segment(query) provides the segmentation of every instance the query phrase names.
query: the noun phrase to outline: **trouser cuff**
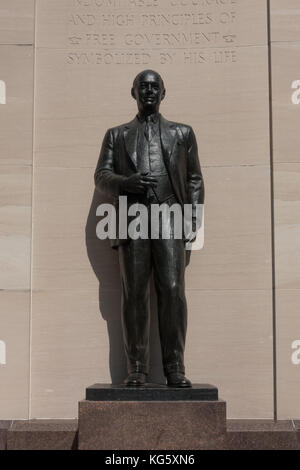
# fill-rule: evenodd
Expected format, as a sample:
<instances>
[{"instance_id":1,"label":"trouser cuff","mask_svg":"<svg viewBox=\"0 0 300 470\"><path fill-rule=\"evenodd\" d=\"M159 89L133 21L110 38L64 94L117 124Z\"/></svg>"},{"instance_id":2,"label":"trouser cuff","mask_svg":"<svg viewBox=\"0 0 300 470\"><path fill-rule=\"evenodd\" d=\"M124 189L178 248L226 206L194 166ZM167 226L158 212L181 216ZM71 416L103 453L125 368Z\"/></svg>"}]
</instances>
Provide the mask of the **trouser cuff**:
<instances>
[{"instance_id":1,"label":"trouser cuff","mask_svg":"<svg viewBox=\"0 0 300 470\"><path fill-rule=\"evenodd\" d=\"M148 373L148 366L142 363L137 361L138 362L128 364L128 372L131 373L143 373L147 375Z\"/></svg>"}]
</instances>

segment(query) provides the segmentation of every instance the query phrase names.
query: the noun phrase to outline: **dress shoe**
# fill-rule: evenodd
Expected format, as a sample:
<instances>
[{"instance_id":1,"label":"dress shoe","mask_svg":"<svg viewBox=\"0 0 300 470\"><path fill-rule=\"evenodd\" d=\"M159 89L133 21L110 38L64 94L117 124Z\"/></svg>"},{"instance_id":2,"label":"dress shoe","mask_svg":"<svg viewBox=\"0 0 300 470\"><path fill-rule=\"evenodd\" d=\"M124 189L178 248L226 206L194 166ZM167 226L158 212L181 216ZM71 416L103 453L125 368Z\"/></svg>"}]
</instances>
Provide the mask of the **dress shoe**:
<instances>
[{"instance_id":1,"label":"dress shoe","mask_svg":"<svg viewBox=\"0 0 300 470\"><path fill-rule=\"evenodd\" d=\"M191 387L192 385L190 381L185 377L183 373L174 372L176 373L172 373L167 376L167 385L170 387L175 387L184 388Z\"/></svg>"},{"instance_id":2,"label":"dress shoe","mask_svg":"<svg viewBox=\"0 0 300 470\"><path fill-rule=\"evenodd\" d=\"M135 387L144 386L146 382L146 374L139 372L132 372L134 373L130 373L124 382L127 386Z\"/></svg>"}]
</instances>

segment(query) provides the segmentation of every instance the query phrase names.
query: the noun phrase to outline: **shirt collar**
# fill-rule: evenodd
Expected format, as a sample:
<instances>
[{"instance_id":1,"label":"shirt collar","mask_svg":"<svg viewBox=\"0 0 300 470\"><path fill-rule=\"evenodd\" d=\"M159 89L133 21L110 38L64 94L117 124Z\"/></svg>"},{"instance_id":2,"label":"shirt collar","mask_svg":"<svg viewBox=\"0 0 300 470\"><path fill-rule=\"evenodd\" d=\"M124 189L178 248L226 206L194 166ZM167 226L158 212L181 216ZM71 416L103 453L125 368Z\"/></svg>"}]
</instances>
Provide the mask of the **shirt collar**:
<instances>
[{"instance_id":1,"label":"shirt collar","mask_svg":"<svg viewBox=\"0 0 300 470\"><path fill-rule=\"evenodd\" d=\"M154 123L157 123L159 118L159 113L154 113L149 116L150 117L150 121ZM137 115L138 121L142 123L145 122L145 117L140 115L140 113L138 113Z\"/></svg>"}]
</instances>

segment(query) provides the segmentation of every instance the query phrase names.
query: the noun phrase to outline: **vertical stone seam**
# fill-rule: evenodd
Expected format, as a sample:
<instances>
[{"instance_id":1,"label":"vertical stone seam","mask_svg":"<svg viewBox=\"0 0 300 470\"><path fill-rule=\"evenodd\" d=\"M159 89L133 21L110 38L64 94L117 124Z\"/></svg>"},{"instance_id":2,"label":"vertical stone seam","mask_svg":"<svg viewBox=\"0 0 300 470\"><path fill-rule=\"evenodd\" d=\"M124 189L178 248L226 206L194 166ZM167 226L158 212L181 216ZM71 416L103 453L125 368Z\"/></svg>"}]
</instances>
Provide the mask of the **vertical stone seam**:
<instances>
[{"instance_id":1,"label":"vertical stone seam","mask_svg":"<svg viewBox=\"0 0 300 470\"><path fill-rule=\"evenodd\" d=\"M271 4L270 0L267 0L267 19L268 41L268 69L269 91L269 130L270 152L270 185L271 195L270 193L271 201L271 238L272 260L272 319L273 341L273 406L274 420L277 421L277 356L276 333L276 291L275 250L275 215L274 192L274 156L273 123L273 98L272 75L272 49L271 26Z\"/></svg>"},{"instance_id":2,"label":"vertical stone seam","mask_svg":"<svg viewBox=\"0 0 300 470\"><path fill-rule=\"evenodd\" d=\"M32 285L33 277L33 237L34 201L34 191L35 149L35 110L36 88L36 29L37 7L37 0L34 0L34 27L33 54L33 97L32 104L33 108L32 115L32 179L31 183L32 187L31 210L31 252L30 256L31 262L30 271L30 300L29 333L29 371L28 412L28 419L31 419L32 415L32 402L31 404L32 396L32 310L33 288L33 283Z\"/></svg>"}]
</instances>

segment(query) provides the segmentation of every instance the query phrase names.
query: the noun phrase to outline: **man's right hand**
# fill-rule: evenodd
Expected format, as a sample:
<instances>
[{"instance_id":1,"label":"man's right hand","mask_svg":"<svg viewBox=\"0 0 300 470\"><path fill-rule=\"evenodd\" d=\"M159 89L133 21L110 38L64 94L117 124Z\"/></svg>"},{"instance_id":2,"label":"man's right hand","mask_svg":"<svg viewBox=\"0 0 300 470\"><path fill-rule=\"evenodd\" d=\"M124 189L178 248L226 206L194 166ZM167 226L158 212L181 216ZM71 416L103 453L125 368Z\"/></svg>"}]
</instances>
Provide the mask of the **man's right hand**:
<instances>
[{"instance_id":1,"label":"man's right hand","mask_svg":"<svg viewBox=\"0 0 300 470\"><path fill-rule=\"evenodd\" d=\"M153 178L155 177L147 176L148 173L134 173L134 174L124 180L122 184L122 188L127 192L134 193L145 193L148 188L155 187L157 184L157 179Z\"/></svg>"}]
</instances>

